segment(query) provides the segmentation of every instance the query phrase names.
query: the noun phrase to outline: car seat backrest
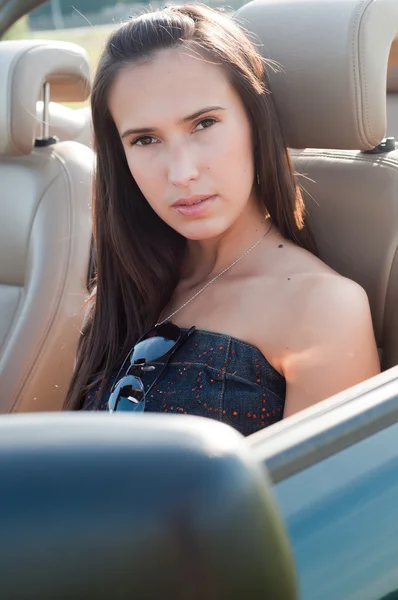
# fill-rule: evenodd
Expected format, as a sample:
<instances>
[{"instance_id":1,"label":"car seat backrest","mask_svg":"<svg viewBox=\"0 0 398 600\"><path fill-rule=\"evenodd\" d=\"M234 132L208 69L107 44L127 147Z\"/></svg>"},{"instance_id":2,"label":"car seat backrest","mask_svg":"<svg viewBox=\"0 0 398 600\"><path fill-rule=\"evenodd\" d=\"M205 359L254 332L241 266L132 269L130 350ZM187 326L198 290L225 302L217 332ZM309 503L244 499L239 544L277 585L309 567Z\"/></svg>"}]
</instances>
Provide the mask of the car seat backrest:
<instances>
[{"instance_id":1,"label":"car seat backrest","mask_svg":"<svg viewBox=\"0 0 398 600\"><path fill-rule=\"evenodd\" d=\"M91 80L90 67L86 53L74 44L34 40L30 41L8 41L0 43L0 347L0 412L56 410L61 408L70 379L81 322L82 306L87 295L86 283L91 239L91 184L94 156L89 148L75 142L56 143L45 136L37 140L36 104L45 89L55 101L83 101L90 94Z\"/></svg>"},{"instance_id":2,"label":"car seat backrest","mask_svg":"<svg viewBox=\"0 0 398 600\"><path fill-rule=\"evenodd\" d=\"M398 30L398 2L387 0L257 0L242 7L235 16L251 34L265 57L277 62L281 67L277 70L269 68L270 86L279 115L284 135L304 192L309 223L314 233L322 259L341 274L355 280L364 287L370 300L376 337L382 356L384 369L398 364L398 156L394 143L390 148L379 146L386 133L386 90L387 68L391 47Z\"/></svg>"}]
</instances>

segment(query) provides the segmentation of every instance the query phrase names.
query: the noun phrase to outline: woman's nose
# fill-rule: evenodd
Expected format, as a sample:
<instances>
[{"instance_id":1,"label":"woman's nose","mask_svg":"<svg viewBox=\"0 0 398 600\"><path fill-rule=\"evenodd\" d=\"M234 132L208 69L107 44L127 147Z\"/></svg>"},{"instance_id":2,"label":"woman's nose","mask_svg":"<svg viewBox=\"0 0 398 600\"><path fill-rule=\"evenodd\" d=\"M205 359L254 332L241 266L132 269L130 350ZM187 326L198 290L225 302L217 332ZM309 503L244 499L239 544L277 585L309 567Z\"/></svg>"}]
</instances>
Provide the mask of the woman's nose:
<instances>
[{"instance_id":1,"label":"woman's nose","mask_svg":"<svg viewBox=\"0 0 398 600\"><path fill-rule=\"evenodd\" d=\"M191 182L197 180L199 174L196 162L192 154L186 146L174 150L172 153L171 152L168 173L168 179L175 187L188 187Z\"/></svg>"}]
</instances>

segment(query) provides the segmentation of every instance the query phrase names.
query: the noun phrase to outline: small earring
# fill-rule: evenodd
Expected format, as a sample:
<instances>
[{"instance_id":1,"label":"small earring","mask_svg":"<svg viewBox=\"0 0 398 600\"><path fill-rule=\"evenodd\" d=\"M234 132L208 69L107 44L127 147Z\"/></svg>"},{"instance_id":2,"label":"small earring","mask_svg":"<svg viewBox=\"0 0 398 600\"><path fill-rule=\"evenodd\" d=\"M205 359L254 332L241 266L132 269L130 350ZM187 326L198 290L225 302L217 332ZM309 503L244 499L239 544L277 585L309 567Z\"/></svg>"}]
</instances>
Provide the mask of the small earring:
<instances>
[{"instance_id":1,"label":"small earring","mask_svg":"<svg viewBox=\"0 0 398 600\"><path fill-rule=\"evenodd\" d=\"M260 183L260 180L258 172L256 174L256 178L257 184L259 187Z\"/></svg>"}]
</instances>

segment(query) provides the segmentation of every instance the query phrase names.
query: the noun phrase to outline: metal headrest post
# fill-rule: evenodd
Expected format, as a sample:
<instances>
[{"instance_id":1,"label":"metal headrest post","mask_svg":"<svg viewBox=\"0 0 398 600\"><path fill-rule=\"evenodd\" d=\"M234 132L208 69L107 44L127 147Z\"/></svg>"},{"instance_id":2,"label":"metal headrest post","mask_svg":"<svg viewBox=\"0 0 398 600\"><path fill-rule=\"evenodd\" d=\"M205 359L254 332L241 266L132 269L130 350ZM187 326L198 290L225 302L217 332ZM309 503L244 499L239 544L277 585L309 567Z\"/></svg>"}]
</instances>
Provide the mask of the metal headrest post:
<instances>
[{"instance_id":1,"label":"metal headrest post","mask_svg":"<svg viewBox=\"0 0 398 600\"><path fill-rule=\"evenodd\" d=\"M42 89L42 95L43 109L41 127L41 137L35 140L35 147L43 147L51 145L57 143L58 139L56 137L50 136L50 122L49 124L50 116L49 112L50 98L50 82L44 82Z\"/></svg>"}]
</instances>

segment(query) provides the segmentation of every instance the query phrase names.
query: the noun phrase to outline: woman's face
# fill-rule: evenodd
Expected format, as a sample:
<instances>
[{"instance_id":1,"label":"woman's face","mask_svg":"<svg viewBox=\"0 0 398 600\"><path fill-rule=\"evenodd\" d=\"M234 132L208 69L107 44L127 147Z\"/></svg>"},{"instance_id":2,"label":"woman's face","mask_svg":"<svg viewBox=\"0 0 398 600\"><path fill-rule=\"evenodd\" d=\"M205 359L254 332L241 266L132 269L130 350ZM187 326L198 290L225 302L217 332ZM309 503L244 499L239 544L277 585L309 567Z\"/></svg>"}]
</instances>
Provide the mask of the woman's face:
<instances>
[{"instance_id":1,"label":"woman's face","mask_svg":"<svg viewBox=\"0 0 398 600\"><path fill-rule=\"evenodd\" d=\"M120 136L131 173L143 194L155 212L170 226L185 237L192 240L206 240L221 235L242 215L255 205L252 194L254 177L253 151L250 125L241 100L227 79L222 68L184 49L180 48L161 51L144 63L125 68L118 74L109 98L109 108Z\"/></svg>"}]
</instances>

